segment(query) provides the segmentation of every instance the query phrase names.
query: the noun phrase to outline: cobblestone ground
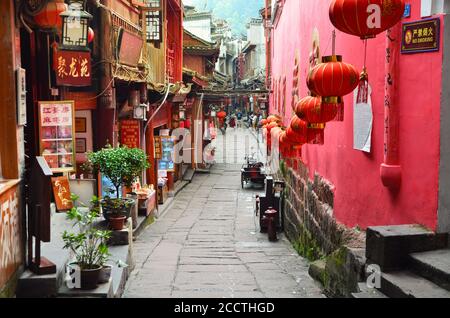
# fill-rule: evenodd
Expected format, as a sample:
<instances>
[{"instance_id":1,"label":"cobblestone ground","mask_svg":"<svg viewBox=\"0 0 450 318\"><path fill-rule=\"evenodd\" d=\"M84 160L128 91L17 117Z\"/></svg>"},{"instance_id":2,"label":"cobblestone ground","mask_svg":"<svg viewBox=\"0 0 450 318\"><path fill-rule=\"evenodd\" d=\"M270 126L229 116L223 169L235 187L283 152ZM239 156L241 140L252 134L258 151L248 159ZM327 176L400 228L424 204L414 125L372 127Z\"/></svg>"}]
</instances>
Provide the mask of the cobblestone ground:
<instances>
[{"instance_id":1,"label":"cobblestone ground","mask_svg":"<svg viewBox=\"0 0 450 318\"><path fill-rule=\"evenodd\" d=\"M296 253L284 236L280 236L280 242L269 243L266 235L259 233L257 220L254 216L254 196L262 190L240 189L240 169L246 152L251 153L257 150L256 139L246 130L228 130L225 143L220 135L217 141L217 160L226 159L226 163L217 163L209 174L197 174L192 182L174 199L173 206L141 235L135 243L134 248L136 267L127 284L124 297L135 298L281 298L323 297L320 289L308 274L308 263Z\"/></svg>"}]
</instances>

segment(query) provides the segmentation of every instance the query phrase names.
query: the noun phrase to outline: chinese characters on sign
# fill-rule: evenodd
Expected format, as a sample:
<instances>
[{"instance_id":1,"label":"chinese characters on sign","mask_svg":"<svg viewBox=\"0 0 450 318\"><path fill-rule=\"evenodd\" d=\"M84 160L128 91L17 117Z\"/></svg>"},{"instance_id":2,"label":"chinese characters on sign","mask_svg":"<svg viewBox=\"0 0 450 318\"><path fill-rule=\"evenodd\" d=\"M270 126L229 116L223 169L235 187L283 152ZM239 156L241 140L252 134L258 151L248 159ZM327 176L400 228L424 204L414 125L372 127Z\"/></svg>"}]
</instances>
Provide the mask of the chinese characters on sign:
<instances>
[{"instance_id":1,"label":"chinese characters on sign","mask_svg":"<svg viewBox=\"0 0 450 318\"><path fill-rule=\"evenodd\" d=\"M56 51L54 61L54 69L56 77L56 85L61 86L78 86L78 87L91 85L91 61L90 52L66 51Z\"/></svg>"},{"instance_id":2,"label":"chinese characters on sign","mask_svg":"<svg viewBox=\"0 0 450 318\"><path fill-rule=\"evenodd\" d=\"M404 54L426 52L439 51L440 47L440 19L438 18L436 19L429 19L411 23L407 23L403 24L402 44L402 48L401 52Z\"/></svg>"},{"instance_id":3,"label":"chinese characters on sign","mask_svg":"<svg viewBox=\"0 0 450 318\"><path fill-rule=\"evenodd\" d=\"M51 179L55 200L56 206L58 211L67 211L73 208L73 202L71 198L71 193L69 184L69 180L67 176L63 177L56 177Z\"/></svg>"},{"instance_id":4,"label":"chinese characters on sign","mask_svg":"<svg viewBox=\"0 0 450 318\"><path fill-rule=\"evenodd\" d=\"M136 148L140 148L140 126L139 121L135 120L124 120L122 121L121 122L121 144L131 149Z\"/></svg>"},{"instance_id":5,"label":"chinese characters on sign","mask_svg":"<svg viewBox=\"0 0 450 318\"><path fill-rule=\"evenodd\" d=\"M40 150L41 154L46 160L53 173L68 172L73 172L75 167L74 142L74 101L55 101L53 102L39 102L40 136Z\"/></svg>"},{"instance_id":6,"label":"chinese characters on sign","mask_svg":"<svg viewBox=\"0 0 450 318\"><path fill-rule=\"evenodd\" d=\"M154 137L155 143L154 141L155 153L155 159L160 160L158 159L162 159L162 147L161 138L160 136L156 136Z\"/></svg>"},{"instance_id":7,"label":"chinese characters on sign","mask_svg":"<svg viewBox=\"0 0 450 318\"><path fill-rule=\"evenodd\" d=\"M18 187L17 185L0 195L0 235L0 261L0 286L4 286L11 278L17 270L22 262L24 251L23 252L22 223L21 214L19 208L18 201L20 196Z\"/></svg>"}]
</instances>

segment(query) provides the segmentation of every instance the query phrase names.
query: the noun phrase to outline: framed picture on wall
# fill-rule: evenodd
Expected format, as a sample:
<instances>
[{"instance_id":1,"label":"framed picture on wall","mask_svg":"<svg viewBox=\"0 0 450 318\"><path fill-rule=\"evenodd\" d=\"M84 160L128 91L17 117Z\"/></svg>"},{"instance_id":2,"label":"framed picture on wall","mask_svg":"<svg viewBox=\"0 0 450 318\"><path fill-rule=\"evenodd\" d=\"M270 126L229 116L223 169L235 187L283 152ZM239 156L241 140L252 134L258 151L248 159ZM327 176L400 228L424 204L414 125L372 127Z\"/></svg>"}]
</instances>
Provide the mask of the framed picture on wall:
<instances>
[{"instance_id":1,"label":"framed picture on wall","mask_svg":"<svg viewBox=\"0 0 450 318\"><path fill-rule=\"evenodd\" d=\"M86 133L87 131L86 118L84 117L79 117L75 118L75 132L78 133Z\"/></svg>"},{"instance_id":2,"label":"framed picture on wall","mask_svg":"<svg viewBox=\"0 0 450 318\"><path fill-rule=\"evenodd\" d=\"M83 154L87 152L87 140L84 138L80 138L76 139L76 153L79 154Z\"/></svg>"}]
</instances>

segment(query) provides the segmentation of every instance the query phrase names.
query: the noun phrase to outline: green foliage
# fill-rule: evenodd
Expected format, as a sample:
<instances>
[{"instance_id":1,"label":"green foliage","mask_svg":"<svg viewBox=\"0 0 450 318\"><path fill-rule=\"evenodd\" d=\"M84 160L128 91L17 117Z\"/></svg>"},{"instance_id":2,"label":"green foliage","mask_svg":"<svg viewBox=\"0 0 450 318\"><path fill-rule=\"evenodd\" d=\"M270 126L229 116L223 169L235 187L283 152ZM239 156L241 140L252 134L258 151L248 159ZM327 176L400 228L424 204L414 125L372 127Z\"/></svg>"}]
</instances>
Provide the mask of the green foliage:
<instances>
[{"instance_id":1,"label":"green foliage","mask_svg":"<svg viewBox=\"0 0 450 318\"><path fill-rule=\"evenodd\" d=\"M315 261L323 257L320 246L310 233L306 228L302 227L301 236L293 244L294 249L302 256L306 258L311 261Z\"/></svg>"},{"instance_id":2,"label":"green foliage","mask_svg":"<svg viewBox=\"0 0 450 318\"><path fill-rule=\"evenodd\" d=\"M78 229L73 232L64 231L62 236L65 246L62 248L71 250L74 254L78 265L82 270L89 269L93 269L99 266L103 266L108 260L110 256L107 244L108 239L112 236L110 231L102 231L95 228L94 225L95 220L99 217L99 202L97 197L93 197L90 207L73 207L67 214L67 219L74 222L73 227ZM77 201L78 197L73 195L72 200Z\"/></svg>"},{"instance_id":3,"label":"green foliage","mask_svg":"<svg viewBox=\"0 0 450 318\"><path fill-rule=\"evenodd\" d=\"M287 172L286 165L286 164L284 160L281 160L280 163L280 172L282 173L283 177L286 177Z\"/></svg>"},{"instance_id":4,"label":"green foliage","mask_svg":"<svg viewBox=\"0 0 450 318\"><path fill-rule=\"evenodd\" d=\"M131 199L116 199L108 197L105 197L101 202L102 207L103 211L104 214L107 219L110 217L117 217L124 216L129 217L130 208L135 204L135 201Z\"/></svg>"},{"instance_id":5,"label":"green foliage","mask_svg":"<svg viewBox=\"0 0 450 318\"><path fill-rule=\"evenodd\" d=\"M97 152L87 154L88 159L88 163L91 167L94 173L100 172L109 179L116 189L117 197L118 199L120 197L119 188L123 185L130 188L135 180L137 179L144 170L150 167L145 152L140 149L132 149L125 147L111 148L113 147L109 146Z\"/></svg>"}]
</instances>

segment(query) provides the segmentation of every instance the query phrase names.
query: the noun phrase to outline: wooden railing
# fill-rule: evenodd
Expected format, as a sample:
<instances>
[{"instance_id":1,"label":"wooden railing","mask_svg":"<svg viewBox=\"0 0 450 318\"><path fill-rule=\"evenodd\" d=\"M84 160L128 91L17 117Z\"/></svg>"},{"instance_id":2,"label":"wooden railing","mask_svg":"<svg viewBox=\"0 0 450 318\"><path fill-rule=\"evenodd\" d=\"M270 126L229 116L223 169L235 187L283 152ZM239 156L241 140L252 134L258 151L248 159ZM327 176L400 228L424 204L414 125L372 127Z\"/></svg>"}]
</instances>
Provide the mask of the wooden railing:
<instances>
[{"instance_id":1,"label":"wooden railing","mask_svg":"<svg viewBox=\"0 0 450 318\"><path fill-rule=\"evenodd\" d=\"M143 31L141 27L140 26L133 23L124 18L117 13L113 11L112 12L112 23L115 29L121 28L142 37L143 35Z\"/></svg>"}]
</instances>

